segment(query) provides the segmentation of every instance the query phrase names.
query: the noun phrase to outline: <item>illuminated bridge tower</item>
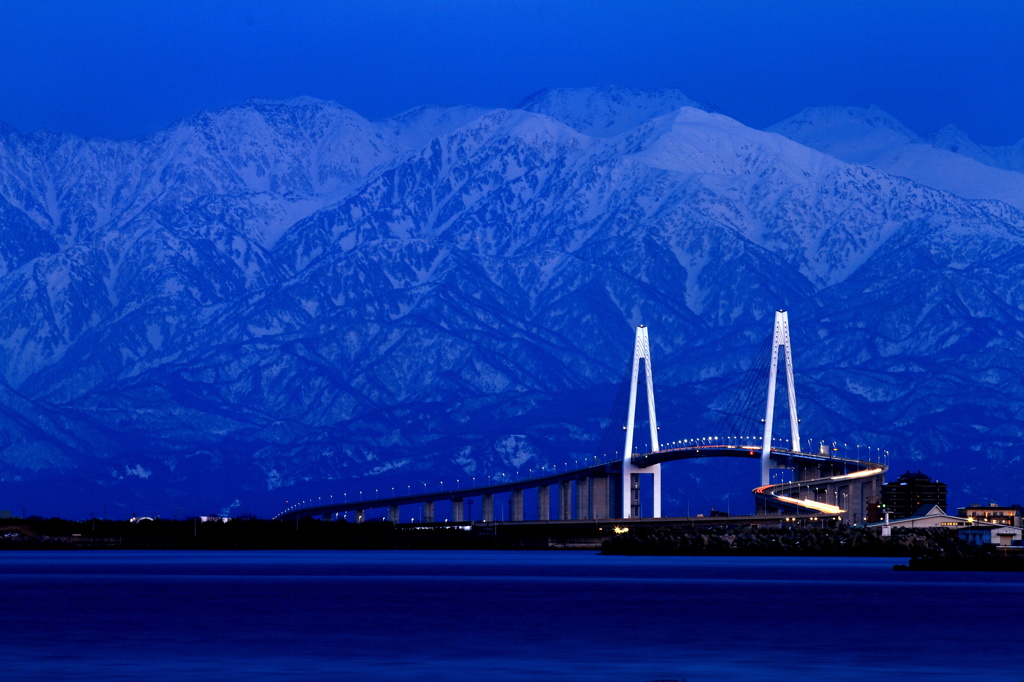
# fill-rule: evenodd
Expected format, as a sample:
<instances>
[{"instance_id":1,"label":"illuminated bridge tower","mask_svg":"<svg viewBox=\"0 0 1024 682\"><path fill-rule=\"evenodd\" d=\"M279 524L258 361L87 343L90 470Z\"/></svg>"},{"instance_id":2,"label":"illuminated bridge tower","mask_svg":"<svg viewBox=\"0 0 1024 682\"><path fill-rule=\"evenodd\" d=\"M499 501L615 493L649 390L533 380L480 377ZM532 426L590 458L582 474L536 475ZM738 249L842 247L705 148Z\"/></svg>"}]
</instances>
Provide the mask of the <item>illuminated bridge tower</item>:
<instances>
[{"instance_id":1,"label":"illuminated bridge tower","mask_svg":"<svg viewBox=\"0 0 1024 682\"><path fill-rule=\"evenodd\" d=\"M659 448L648 335L647 327L642 325L637 327L632 368L622 472L621 499L622 518L637 518L641 516L640 503L640 472L653 474L653 518L661 518L661 465L657 464L640 469L632 463L635 418L640 367L643 361L649 422L651 452L658 452Z\"/></svg>"},{"instance_id":2,"label":"illuminated bridge tower","mask_svg":"<svg viewBox=\"0 0 1024 682\"><path fill-rule=\"evenodd\" d=\"M770 459L779 355L780 346L784 349L791 437L791 449L798 451L800 447L799 424L796 403L791 346L787 311L780 310L775 313L775 317L770 366L766 415L764 422L764 431L761 458L761 485L769 485Z\"/></svg>"}]
</instances>

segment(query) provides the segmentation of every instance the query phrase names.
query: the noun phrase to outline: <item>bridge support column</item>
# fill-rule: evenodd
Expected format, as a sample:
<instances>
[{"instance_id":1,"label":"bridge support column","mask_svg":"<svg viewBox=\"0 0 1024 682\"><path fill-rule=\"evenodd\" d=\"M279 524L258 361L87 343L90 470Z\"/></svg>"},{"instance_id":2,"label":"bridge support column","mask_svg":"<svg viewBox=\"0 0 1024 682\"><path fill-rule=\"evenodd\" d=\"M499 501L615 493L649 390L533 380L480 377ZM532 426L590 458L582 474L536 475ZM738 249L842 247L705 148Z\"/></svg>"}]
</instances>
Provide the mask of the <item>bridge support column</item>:
<instances>
[{"instance_id":1,"label":"bridge support column","mask_svg":"<svg viewBox=\"0 0 1024 682\"><path fill-rule=\"evenodd\" d=\"M494 513L494 509L493 494L487 493L482 495L481 503L482 511L482 521L487 522L492 522L495 520Z\"/></svg>"},{"instance_id":2,"label":"bridge support column","mask_svg":"<svg viewBox=\"0 0 1024 682\"><path fill-rule=\"evenodd\" d=\"M590 505L591 495L591 478L577 478L575 483L576 491L576 519L586 519L593 518Z\"/></svg>"},{"instance_id":3,"label":"bridge support column","mask_svg":"<svg viewBox=\"0 0 1024 682\"><path fill-rule=\"evenodd\" d=\"M836 500L835 504L845 511L841 518L844 523L851 525L855 523L854 519L855 515L851 508L851 487L848 483L835 486L834 489Z\"/></svg>"},{"instance_id":4,"label":"bridge support column","mask_svg":"<svg viewBox=\"0 0 1024 682\"><path fill-rule=\"evenodd\" d=\"M629 489L628 493L629 503L628 513L623 515L624 518L641 518L640 483L640 474L636 473L629 473Z\"/></svg>"},{"instance_id":5,"label":"bridge support column","mask_svg":"<svg viewBox=\"0 0 1024 682\"><path fill-rule=\"evenodd\" d=\"M611 518L610 509L611 496L610 485L610 479L606 476L595 476L590 479L591 503L590 507L591 513L590 518L599 519Z\"/></svg>"},{"instance_id":6,"label":"bridge support column","mask_svg":"<svg viewBox=\"0 0 1024 682\"><path fill-rule=\"evenodd\" d=\"M659 464L652 467L653 493L653 505L652 514L653 518L662 518L661 491L661 466Z\"/></svg>"},{"instance_id":7,"label":"bridge support column","mask_svg":"<svg viewBox=\"0 0 1024 682\"><path fill-rule=\"evenodd\" d=\"M400 509L399 505L390 505L388 509L388 520L392 523L396 524L400 523Z\"/></svg>"},{"instance_id":8,"label":"bridge support column","mask_svg":"<svg viewBox=\"0 0 1024 682\"><path fill-rule=\"evenodd\" d=\"M881 477L876 477L871 481L866 483L862 493L864 496L860 511L861 516L857 523L864 523L866 519L867 509L869 503L881 503L882 486L884 479Z\"/></svg>"},{"instance_id":9,"label":"bridge support column","mask_svg":"<svg viewBox=\"0 0 1024 682\"><path fill-rule=\"evenodd\" d=\"M544 521L550 520L550 485L542 485L537 488L537 519Z\"/></svg>"},{"instance_id":10,"label":"bridge support column","mask_svg":"<svg viewBox=\"0 0 1024 682\"><path fill-rule=\"evenodd\" d=\"M454 522L460 522L464 521L464 498L459 497L457 498L452 498L451 503L452 508L451 515L451 520Z\"/></svg>"},{"instance_id":11,"label":"bridge support column","mask_svg":"<svg viewBox=\"0 0 1024 682\"><path fill-rule=\"evenodd\" d=\"M434 511L434 501L424 501L422 511L422 523L433 523L435 518Z\"/></svg>"},{"instance_id":12,"label":"bridge support column","mask_svg":"<svg viewBox=\"0 0 1024 682\"><path fill-rule=\"evenodd\" d=\"M571 503L572 499L572 489L570 481L560 481L558 485L559 496L558 501L558 520L571 520L572 507Z\"/></svg>"},{"instance_id":13,"label":"bridge support column","mask_svg":"<svg viewBox=\"0 0 1024 682\"><path fill-rule=\"evenodd\" d=\"M850 486L849 494L850 498L850 507L848 515L851 524L856 525L861 525L865 523L867 507L871 497L867 488L872 482L861 482Z\"/></svg>"},{"instance_id":14,"label":"bridge support column","mask_svg":"<svg viewBox=\"0 0 1024 682\"><path fill-rule=\"evenodd\" d=\"M855 501L851 505L852 523L859 525L865 523L867 514L868 505L873 502L879 502L881 495L881 485L883 480L881 476L875 476L866 480L860 481L851 486L850 496Z\"/></svg>"},{"instance_id":15,"label":"bridge support column","mask_svg":"<svg viewBox=\"0 0 1024 682\"><path fill-rule=\"evenodd\" d=\"M510 498L509 502L510 506L510 521L523 521L523 489L515 489L510 492Z\"/></svg>"}]
</instances>

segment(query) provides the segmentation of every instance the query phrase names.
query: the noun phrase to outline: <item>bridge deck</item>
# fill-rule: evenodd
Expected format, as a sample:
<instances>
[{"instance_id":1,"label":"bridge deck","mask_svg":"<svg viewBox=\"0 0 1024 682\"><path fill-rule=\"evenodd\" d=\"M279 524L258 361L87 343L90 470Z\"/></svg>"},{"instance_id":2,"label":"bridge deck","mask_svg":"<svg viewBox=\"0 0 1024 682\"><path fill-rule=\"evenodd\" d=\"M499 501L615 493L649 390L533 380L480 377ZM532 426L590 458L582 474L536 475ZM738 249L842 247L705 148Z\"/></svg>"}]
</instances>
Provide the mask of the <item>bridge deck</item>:
<instances>
[{"instance_id":1,"label":"bridge deck","mask_svg":"<svg viewBox=\"0 0 1024 682\"><path fill-rule=\"evenodd\" d=\"M317 504L295 505L278 514L275 518L284 519L306 516L321 516L442 501L450 501L542 487L591 477L622 473L622 460L600 463L566 471L545 473L535 477L504 481L486 485L394 496L323 502L322 498ZM774 461L800 461L810 463L826 463L844 468L844 474L757 487L753 490L755 498L776 507L782 507L811 513L838 514L846 511L837 506L791 496L812 485L830 485L867 476L883 475L887 467L876 462L838 457L831 454L807 453L774 447L769 454ZM758 449L749 445L715 443L672 447L653 452L634 455L631 461L634 466L645 468L666 462L702 458L724 457L757 459L761 456Z\"/></svg>"}]
</instances>

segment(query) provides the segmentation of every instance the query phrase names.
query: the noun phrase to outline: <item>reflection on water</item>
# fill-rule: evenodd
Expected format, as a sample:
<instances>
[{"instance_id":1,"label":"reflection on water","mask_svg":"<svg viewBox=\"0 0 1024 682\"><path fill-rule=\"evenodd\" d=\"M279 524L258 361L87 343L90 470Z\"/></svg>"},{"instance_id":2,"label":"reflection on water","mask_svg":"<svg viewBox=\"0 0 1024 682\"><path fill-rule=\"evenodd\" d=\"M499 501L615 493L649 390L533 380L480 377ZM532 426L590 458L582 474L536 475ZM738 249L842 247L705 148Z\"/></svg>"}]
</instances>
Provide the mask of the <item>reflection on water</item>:
<instances>
[{"instance_id":1,"label":"reflection on water","mask_svg":"<svg viewBox=\"0 0 1024 682\"><path fill-rule=\"evenodd\" d=\"M1024 574L894 573L891 559L659 557L606 557L582 552L94 552L0 552L4 596L0 617L0 667L3 679L32 680L73 679L173 680L190 679L688 680L1020 680L1024 679L1020 606L1024 591Z\"/></svg>"}]
</instances>

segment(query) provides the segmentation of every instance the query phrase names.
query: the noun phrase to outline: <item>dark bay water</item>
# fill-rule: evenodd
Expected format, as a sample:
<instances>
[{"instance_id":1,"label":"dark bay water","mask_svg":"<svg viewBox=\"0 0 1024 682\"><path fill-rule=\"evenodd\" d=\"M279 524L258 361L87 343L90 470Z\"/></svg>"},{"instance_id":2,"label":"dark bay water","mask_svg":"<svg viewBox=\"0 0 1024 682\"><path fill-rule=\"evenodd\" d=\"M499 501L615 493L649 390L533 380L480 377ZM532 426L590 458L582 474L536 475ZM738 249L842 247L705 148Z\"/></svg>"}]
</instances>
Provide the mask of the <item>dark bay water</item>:
<instances>
[{"instance_id":1,"label":"dark bay water","mask_svg":"<svg viewBox=\"0 0 1024 682\"><path fill-rule=\"evenodd\" d=\"M167 552L0 552L0 679L7 680L251 680L769 680L1024 680L1024 574L893 572L893 559L658 557L609 557L577 552Z\"/></svg>"}]
</instances>

